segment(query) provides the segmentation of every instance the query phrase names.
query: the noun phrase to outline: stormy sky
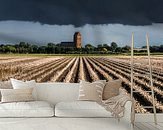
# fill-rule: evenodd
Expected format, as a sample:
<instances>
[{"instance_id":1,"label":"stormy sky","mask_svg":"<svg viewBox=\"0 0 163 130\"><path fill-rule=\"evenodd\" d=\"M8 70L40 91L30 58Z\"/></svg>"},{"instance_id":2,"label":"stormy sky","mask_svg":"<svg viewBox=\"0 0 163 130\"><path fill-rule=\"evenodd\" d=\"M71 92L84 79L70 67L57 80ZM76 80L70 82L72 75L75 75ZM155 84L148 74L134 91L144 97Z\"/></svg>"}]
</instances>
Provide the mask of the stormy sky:
<instances>
[{"instance_id":1,"label":"stormy sky","mask_svg":"<svg viewBox=\"0 0 163 130\"><path fill-rule=\"evenodd\" d=\"M109 43L114 41L121 45L129 44L131 40L131 33L134 32L135 34L135 40L138 45L144 44L145 40L145 34L148 33L150 37L151 44L163 44L163 1L161 0L0 0L0 43L14 43L18 42L23 41L40 44L44 44L48 42L72 41L72 36L75 31L80 31L83 37L83 44L90 43L96 45L99 43Z\"/></svg>"}]
</instances>

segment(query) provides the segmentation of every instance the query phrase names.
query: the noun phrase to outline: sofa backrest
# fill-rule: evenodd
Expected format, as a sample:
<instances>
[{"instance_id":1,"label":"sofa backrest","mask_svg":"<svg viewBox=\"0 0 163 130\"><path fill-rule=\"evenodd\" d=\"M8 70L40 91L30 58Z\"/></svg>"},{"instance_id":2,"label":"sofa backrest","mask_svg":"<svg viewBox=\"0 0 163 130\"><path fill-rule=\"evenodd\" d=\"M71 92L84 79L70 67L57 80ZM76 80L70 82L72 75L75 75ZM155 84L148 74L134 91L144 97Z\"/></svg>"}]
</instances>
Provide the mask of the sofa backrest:
<instances>
[{"instance_id":1,"label":"sofa backrest","mask_svg":"<svg viewBox=\"0 0 163 130\"><path fill-rule=\"evenodd\" d=\"M54 105L59 102L64 101L73 101L78 99L79 87L79 83L36 83L36 88L38 96L38 100L42 100L47 101L53 104Z\"/></svg>"}]
</instances>

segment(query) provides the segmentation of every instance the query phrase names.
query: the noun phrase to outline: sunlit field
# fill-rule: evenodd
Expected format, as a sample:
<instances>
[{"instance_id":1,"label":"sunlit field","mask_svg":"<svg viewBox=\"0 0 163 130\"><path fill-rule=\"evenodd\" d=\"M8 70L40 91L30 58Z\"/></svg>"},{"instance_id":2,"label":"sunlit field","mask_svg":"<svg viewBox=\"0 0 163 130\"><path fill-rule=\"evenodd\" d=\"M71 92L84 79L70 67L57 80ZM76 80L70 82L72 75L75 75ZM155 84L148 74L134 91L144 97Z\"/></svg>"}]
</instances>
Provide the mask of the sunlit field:
<instances>
[{"instance_id":1,"label":"sunlit field","mask_svg":"<svg viewBox=\"0 0 163 130\"><path fill-rule=\"evenodd\" d=\"M79 56L75 55L75 56L70 55L70 56L59 55L55 56L51 55L28 55L30 56L24 55L0 55L0 80L9 80L11 77L22 80L30 80L34 79L37 82L66 82L77 83L81 80L91 81L90 82L101 79L108 80L117 79L121 78L123 82L122 86L125 91L129 94L131 85L130 80L130 56ZM152 60L153 79L155 98L157 101L156 108L157 112L163 112L163 56L152 56L151 60ZM150 90L150 86L149 84L150 78L147 76L138 76L134 77L135 85L134 90L141 92L134 94L135 101L136 99L138 105L144 105L142 106L152 105L152 98L151 94L144 91L145 90ZM148 73L148 62L147 57L136 57L136 63L134 66L134 72L140 74L144 74ZM140 109L136 109L136 112L144 113L153 111L150 109L145 109L141 107Z\"/></svg>"}]
</instances>

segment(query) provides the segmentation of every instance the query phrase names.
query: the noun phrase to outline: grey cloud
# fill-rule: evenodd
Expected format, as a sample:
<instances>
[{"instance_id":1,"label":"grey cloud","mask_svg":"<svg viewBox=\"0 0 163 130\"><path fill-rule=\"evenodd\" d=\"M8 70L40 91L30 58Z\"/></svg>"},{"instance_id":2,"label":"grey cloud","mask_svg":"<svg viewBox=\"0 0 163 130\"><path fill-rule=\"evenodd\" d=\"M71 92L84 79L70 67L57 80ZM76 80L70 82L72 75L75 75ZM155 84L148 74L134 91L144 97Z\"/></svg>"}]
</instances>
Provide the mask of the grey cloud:
<instances>
[{"instance_id":1,"label":"grey cloud","mask_svg":"<svg viewBox=\"0 0 163 130\"><path fill-rule=\"evenodd\" d=\"M163 12L163 0L99 0L44 0L0 0L0 21L7 20L11 20L30 21L39 22L43 24L48 24L55 25L53 24L62 25L67 25L72 24L78 27L87 24L102 24L117 23L127 25L150 25L153 23L163 23L163 15L159 15Z\"/></svg>"}]
</instances>

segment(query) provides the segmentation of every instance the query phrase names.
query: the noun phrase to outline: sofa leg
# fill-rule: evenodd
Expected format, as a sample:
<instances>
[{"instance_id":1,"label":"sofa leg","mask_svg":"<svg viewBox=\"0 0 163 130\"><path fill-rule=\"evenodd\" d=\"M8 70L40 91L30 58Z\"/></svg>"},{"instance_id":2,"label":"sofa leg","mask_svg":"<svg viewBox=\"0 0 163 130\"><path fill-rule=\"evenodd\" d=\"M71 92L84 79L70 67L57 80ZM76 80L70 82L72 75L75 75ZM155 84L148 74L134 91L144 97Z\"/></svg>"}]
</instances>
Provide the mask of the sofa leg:
<instances>
[{"instance_id":1,"label":"sofa leg","mask_svg":"<svg viewBox=\"0 0 163 130\"><path fill-rule=\"evenodd\" d=\"M131 126L131 130L134 130L135 124L133 123L132 122L130 128Z\"/></svg>"},{"instance_id":2,"label":"sofa leg","mask_svg":"<svg viewBox=\"0 0 163 130\"><path fill-rule=\"evenodd\" d=\"M118 123L120 123L120 118L118 118Z\"/></svg>"}]
</instances>

